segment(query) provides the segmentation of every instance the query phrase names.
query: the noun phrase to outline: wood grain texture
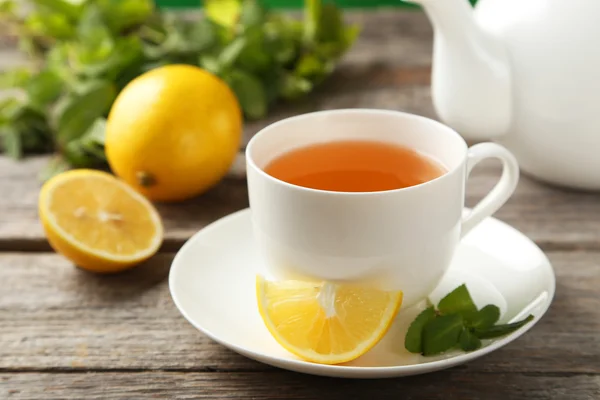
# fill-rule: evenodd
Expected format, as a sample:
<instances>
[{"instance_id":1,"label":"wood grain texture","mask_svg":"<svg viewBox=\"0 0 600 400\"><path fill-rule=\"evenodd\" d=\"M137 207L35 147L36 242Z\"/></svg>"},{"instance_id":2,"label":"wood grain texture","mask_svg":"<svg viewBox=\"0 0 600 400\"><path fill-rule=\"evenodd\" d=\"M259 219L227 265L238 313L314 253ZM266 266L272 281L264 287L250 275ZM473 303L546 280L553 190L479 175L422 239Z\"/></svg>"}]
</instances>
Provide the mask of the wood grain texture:
<instances>
[{"instance_id":1,"label":"wood grain texture","mask_svg":"<svg viewBox=\"0 0 600 400\"><path fill-rule=\"evenodd\" d=\"M0 375L0 396L6 400L71 399L101 400L118 399L242 399L279 400L283 399L310 400L322 399L333 400L363 399L392 400L404 399L451 400L485 399L490 400L596 400L600 394L600 376L545 376L521 374L492 374L477 372L466 373L458 369L452 371L399 379L362 381L322 378L280 371L261 373L179 373L162 371L137 373L40 374Z\"/></svg>"},{"instance_id":2,"label":"wood grain texture","mask_svg":"<svg viewBox=\"0 0 600 400\"><path fill-rule=\"evenodd\" d=\"M575 249L579 248L600 249L600 194L568 191L542 184L523 176L515 194L495 216L514 226L546 249ZM20 162L16 162L0 156L0 251L46 251L50 249L44 237L37 215L37 201L40 184L37 178L39 171L47 161L47 157L32 157ZM163 250L174 251L196 231L219 218L248 206L247 190L243 167L243 159L241 155L232 171L232 175L204 195L183 203L157 205L166 226L166 237ZM489 162L475 169L469 182L467 194L467 205L472 206L488 192L498 179L500 168L493 162Z\"/></svg>"},{"instance_id":3,"label":"wood grain texture","mask_svg":"<svg viewBox=\"0 0 600 400\"><path fill-rule=\"evenodd\" d=\"M37 217L38 174L48 157L32 157L18 163L0 156L0 399L137 399L148 398L209 399L379 399L600 400L600 297L600 194L579 193L546 186L524 177L512 199L495 215L519 229L548 251L557 273L557 295L547 315L527 334L500 350L474 362L439 373L402 379L361 381L327 379L280 371L233 353L195 330L176 310L169 293L167 279L173 251L199 229L221 217L248 206L243 156L241 152L227 178L209 192L183 204L157 205L167 227L163 253L135 269L114 276L99 276L77 269L60 256L50 252ZM402 110L435 118L429 90L432 37L431 26L421 12L382 10L368 13L348 12L348 20L363 25L362 36L331 78L312 95L302 101L277 107L266 120L246 123L243 144L267 124L292 115L317 110L364 107ZM468 184L467 206L471 206L492 187L499 175L499 167L488 162L475 170ZM0 70L25 62L0 39Z\"/></svg>"},{"instance_id":4,"label":"wood grain texture","mask_svg":"<svg viewBox=\"0 0 600 400\"><path fill-rule=\"evenodd\" d=\"M0 253L0 280L3 288L0 292L0 371L98 371L125 370L218 371L244 371L267 370L271 368L238 355L215 343L193 328L177 311L169 294L167 278L172 255L162 254L136 269L113 276L98 276L75 268L58 254ZM596 292L600 284L600 253L554 252L549 254L558 275L557 295L550 311L531 331L512 344L464 367L468 372L572 374L600 374L600 301Z\"/></svg>"}]
</instances>

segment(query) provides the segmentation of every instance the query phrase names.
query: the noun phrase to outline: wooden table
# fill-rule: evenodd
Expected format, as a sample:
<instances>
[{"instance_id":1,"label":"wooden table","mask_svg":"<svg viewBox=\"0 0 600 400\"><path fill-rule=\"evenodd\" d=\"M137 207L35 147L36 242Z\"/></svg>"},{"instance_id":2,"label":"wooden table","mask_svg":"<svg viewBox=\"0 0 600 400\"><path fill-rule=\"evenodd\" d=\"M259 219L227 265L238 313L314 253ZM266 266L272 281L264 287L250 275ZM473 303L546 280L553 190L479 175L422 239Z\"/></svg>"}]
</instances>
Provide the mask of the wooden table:
<instances>
[{"instance_id":1,"label":"wooden table","mask_svg":"<svg viewBox=\"0 0 600 400\"><path fill-rule=\"evenodd\" d=\"M113 276L98 276L78 270L62 257L52 253L43 235L36 213L37 195L40 185L35 177L47 158L38 156L19 163L0 157L0 399L136 399L140 398L335 399L532 399L600 400L600 195L565 191L542 185L524 176L514 196L496 216L530 236L549 256L557 273L557 295L547 315L526 335L504 348L474 362L439 373L401 379L362 381L327 379L283 371L244 358L211 341L188 324L173 305L166 282L173 253L195 232L214 220L248 206L242 159L238 160L230 176L211 192L186 203L159 207L166 226L166 241L159 255L138 268ZM333 78L319 92L301 104L279 110L268 120L246 126L247 138L264 124L285 116L317 109L368 107L401 109L435 118L429 95L432 32L429 24L419 12L385 11L368 14L354 14L350 17L364 24L363 36ZM498 165L487 164L477 169L469 184L468 201L470 205L488 191L499 175ZM13 62L14 52L0 49L0 61Z\"/></svg>"}]
</instances>

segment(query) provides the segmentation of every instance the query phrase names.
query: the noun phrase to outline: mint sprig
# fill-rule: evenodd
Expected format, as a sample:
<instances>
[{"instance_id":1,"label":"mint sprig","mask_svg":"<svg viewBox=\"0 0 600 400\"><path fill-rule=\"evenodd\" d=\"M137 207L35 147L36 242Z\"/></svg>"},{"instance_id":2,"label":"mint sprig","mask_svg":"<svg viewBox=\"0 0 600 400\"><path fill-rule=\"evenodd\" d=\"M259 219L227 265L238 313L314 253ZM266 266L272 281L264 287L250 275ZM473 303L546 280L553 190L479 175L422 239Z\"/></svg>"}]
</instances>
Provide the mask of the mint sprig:
<instances>
[{"instance_id":1,"label":"mint sprig","mask_svg":"<svg viewBox=\"0 0 600 400\"><path fill-rule=\"evenodd\" d=\"M56 153L55 162L42 174L45 178L65 168L106 167L102 128L117 95L129 82L147 71L169 64L187 64L199 66L222 78L236 95L246 120L265 118L277 104L296 100L312 92L330 75L357 38L359 27L343 22L343 10L326 0L305 0L304 18L300 18L267 8L264 0L203 0L203 14L193 18L187 13L160 12L152 0L0 0L0 30L18 39L19 48L30 61L24 66L0 72L0 89L10 91L7 99L0 99L0 152L18 159L32 153Z\"/></svg>"},{"instance_id":2,"label":"mint sprig","mask_svg":"<svg viewBox=\"0 0 600 400\"><path fill-rule=\"evenodd\" d=\"M458 348L466 352L477 350L482 346L481 340L501 337L515 331L535 318L531 315L522 320L514 323L496 325L500 316L500 311L498 307L492 304L487 305L479 310L473 301L467 287L463 284L441 299L437 307L431 306L420 313L411 324L405 337L405 348L412 353L418 353L428 356L437 355L454 348Z\"/></svg>"}]
</instances>

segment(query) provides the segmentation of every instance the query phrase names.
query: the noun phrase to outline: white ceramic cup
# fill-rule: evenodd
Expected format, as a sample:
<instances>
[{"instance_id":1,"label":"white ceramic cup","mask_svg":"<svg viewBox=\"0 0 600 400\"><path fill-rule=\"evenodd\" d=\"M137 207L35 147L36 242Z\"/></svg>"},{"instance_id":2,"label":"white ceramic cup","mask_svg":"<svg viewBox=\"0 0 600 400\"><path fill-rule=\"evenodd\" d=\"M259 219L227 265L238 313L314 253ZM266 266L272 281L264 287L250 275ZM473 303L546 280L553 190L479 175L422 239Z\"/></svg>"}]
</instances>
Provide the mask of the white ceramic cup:
<instances>
[{"instance_id":1,"label":"white ceramic cup","mask_svg":"<svg viewBox=\"0 0 600 400\"><path fill-rule=\"evenodd\" d=\"M484 219L501 207L514 191L519 178L518 164L513 155L501 145L483 142L470 148L457 132L434 120L401 112L363 109L349 109L310 113L282 120L263 129L252 138L246 149L248 188L255 235L265 257L270 275L280 279L313 279L337 282L374 282L387 289L404 291L404 305L409 306L426 297L435 287L443 276L462 237ZM313 144L339 140L372 140L405 146L435 159L445 166L448 172L436 179L411 187L379 192L337 192L311 189L287 183L265 173L264 168L274 159L293 149ZM503 163L503 173L496 186L471 212L463 216L466 181L471 170L479 161L495 157Z\"/></svg>"}]
</instances>

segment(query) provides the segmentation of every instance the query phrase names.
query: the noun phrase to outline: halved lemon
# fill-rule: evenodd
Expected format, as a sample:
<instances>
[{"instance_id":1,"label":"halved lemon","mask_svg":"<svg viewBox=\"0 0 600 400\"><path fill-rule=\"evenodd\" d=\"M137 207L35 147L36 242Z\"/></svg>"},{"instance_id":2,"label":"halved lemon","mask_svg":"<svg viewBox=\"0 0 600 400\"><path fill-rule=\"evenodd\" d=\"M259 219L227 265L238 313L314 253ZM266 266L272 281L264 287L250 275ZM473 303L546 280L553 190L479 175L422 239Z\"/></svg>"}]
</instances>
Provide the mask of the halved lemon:
<instances>
[{"instance_id":1,"label":"halved lemon","mask_svg":"<svg viewBox=\"0 0 600 400\"><path fill-rule=\"evenodd\" d=\"M53 248L80 267L91 271L104 273L121 271L137 264L153 255L162 243L163 229L159 214L148 200L124 183L108 173L93 170L82 169L64 172L47 181L41 191L39 201L39 214L49 242Z\"/></svg>"},{"instance_id":2,"label":"halved lemon","mask_svg":"<svg viewBox=\"0 0 600 400\"><path fill-rule=\"evenodd\" d=\"M402 303L402 291L385 291L365 286L297 281L269 281L258 275L256 283L257 297L259 310L266 326L277 342L290 352L308 361L325 364L336 364L350 361L364 354L380 341L391 325Z\"/></svg>"}]
</instances>

